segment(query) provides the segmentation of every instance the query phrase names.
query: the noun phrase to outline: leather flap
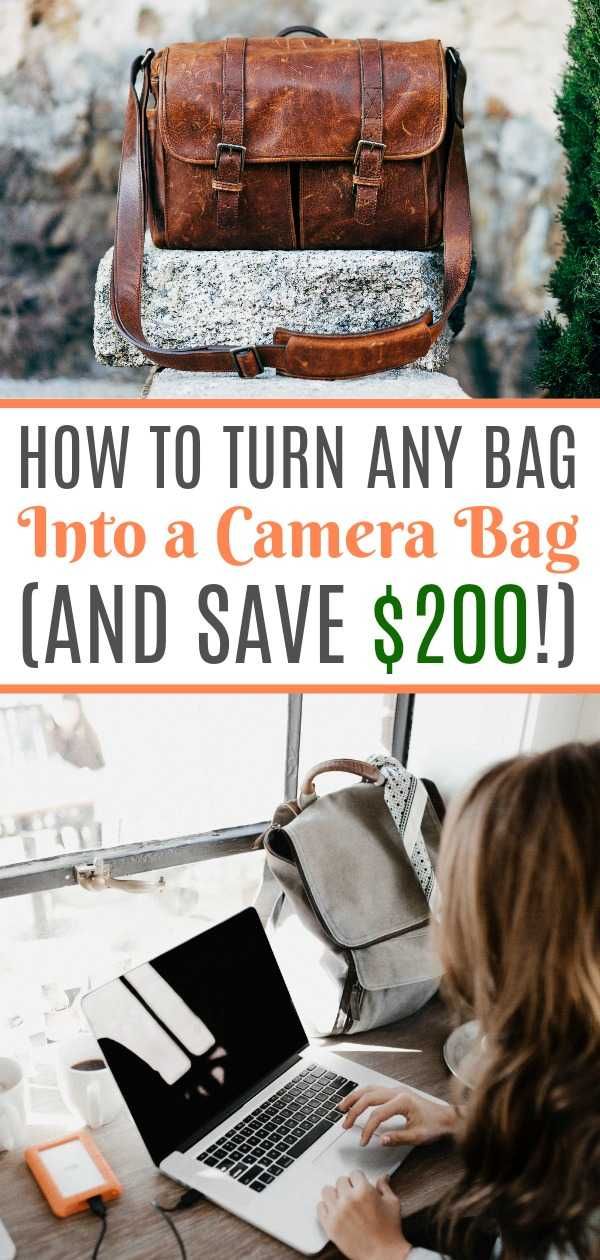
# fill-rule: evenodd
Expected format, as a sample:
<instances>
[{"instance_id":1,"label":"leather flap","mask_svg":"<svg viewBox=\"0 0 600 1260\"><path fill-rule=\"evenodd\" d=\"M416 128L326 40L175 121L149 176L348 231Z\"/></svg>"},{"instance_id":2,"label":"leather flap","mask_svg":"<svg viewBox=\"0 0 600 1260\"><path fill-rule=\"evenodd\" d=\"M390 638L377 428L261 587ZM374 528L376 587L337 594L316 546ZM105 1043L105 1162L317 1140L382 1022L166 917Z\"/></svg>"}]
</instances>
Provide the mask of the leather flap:
<instances>
[{"instance_id":1,"label":"leather flap","mask_svg":"<svg viewBox=\"0 0 600 1260\"><path fill-rule=\"evenodd\" d=\"M253 39L247 41L245 66L244 137L247 162L353 161L361 130L361 83L358 41L307 38ZM212 164L221 138L224 41L171 45L154 59L152 71L158 94L161 138L167 151L184 162ZM439 147L444 137L447 120L447 89L444 50L438 40L407 43L382 41L385 160L398 160L421 157Z\"/></svg>"},{"instance_id":2,"label":"leather flap","mask_svg":"<svg viewBox=\"0 0 600 1260\"><path fill-rule=\"evenodd\" d=\"M285 826L285 834L292 847L294 860L300 872L311 903L327 933L338 946L358 948L406 933L428 922L429 907L405 852L401 838L385 803L383 787L358 784L321 797Z\"/></svg>"}]
</instances>

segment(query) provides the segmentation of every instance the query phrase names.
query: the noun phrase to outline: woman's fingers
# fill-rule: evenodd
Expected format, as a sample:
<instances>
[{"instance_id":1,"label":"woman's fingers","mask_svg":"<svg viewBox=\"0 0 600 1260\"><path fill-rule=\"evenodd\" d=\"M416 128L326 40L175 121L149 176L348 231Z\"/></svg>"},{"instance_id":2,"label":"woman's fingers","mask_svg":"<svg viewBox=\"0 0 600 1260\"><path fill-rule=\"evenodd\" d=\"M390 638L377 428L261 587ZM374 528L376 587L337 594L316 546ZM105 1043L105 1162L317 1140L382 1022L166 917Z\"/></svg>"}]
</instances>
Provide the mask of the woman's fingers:
<instances>
[{"instance_id":1,"label":"woman's fingers","mask_svg":"<svg viewBox=\"0 0 600 1260\"><path fill-rule=\"evenodd\" d=\"M324 1199L321 1199L317 1206L317 1215L320 1223L327 1232L327 1225L330 1213L328 1205Z\"/></svg>"},{"instance_id":2,"label":"woman's fingers","mask_svg":"<svg viewBox=\"0 0 600 1260\"><path fill-rule=\"evenodd\" d=\"M326 1184L321 1193L322 1200L328 1208L334 1204L337 1198L337 1191L335 1187Z\"/></svg>"},{"instance_id":3,"label":"woman's fingers","mask_svg":"<svg viewBox=\"0 0 600 1260\"><path fill-rule=\"evenodd\" d=\"M421 1130L411 1125L407 1125L402 1129L395 1131L388 1131L381 1138L381 1144L385 1146L410 1146L422 1144L423 1139L423 1135Z\"/></svg>"},{"instance_id":4,"label":"woman's fingers","mask_svg":"<svg viewBox=\"0 0 600 1260\"><path fill-rule=\"evenodd\" d=\"M390 1090L385 1088L370 1087L355 1091L339 1103L339 1109L346 1112L344 1123L344 1128L351 1128L355 1121L365 1110L378 1104L384 1103L390 1099Z\"/></svg>"},{"instance_id":5,"label":"woman's fingers","mask_svg":"<svg viewBox=\"0 0 600 1260\"><path fill-rule=\"evenodd\" d=\"M394 1203L397 1201L397 1197L391 1187L390 1182L388 1177L383 1177L378 1179L376 1186L377 1189L382 1198L388 1201L393 1201Z\"/></svg>"},{"instance_id":6,"label":"woman's fingers","mask_svg":"<svg viewBox=\"0 0 600 1260\"><path fill-rule=\"evenodd\" d=\"M366 1145L382 1122L403 1114L406 1118L406 1128L410 1127L410 1104L405 1095L397 1095L390 1101L380 1107L374 1107L364 1127L361 1139L361 1145ZM397 1132L406 1132L406 1129Z\"/></svg>"},{"instance_id":7,"label":"woman's fingers","mask_svg":"<svg viewBox=\"0 0 600 1260\"><path fill-rule=\"evenodd\" d=\"M352 1106L362 1097L369 1087L360 1086L344 1097L338 1104L338 1109L343 1112L347 1111Z\"/></svg>"}]
</instances>

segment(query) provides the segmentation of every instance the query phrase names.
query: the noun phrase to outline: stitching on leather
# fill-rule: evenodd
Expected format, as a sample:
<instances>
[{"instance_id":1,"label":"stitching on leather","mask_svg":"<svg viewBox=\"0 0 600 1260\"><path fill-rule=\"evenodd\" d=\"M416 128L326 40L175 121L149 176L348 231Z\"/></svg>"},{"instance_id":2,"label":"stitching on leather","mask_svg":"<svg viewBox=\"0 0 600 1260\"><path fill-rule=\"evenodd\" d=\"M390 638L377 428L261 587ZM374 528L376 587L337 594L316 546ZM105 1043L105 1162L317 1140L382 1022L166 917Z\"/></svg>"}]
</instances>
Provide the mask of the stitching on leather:
<instances>
[{"instance_id":1,"label":"stitching on leather","mask_svg":"<svg viewBox=\"0 0 600 1260\"><path fill-rule=\"evenodd\" d=\"M377 91L369 90L366 95L366 116L372 113L375 115L375 120L378 121L379 115L379 94Z\"/></svg>"},{"instance_id":2,"label":"stitching on leather","mask_svg":"<svg viewBox=\"0 0 600 1260\"><path fill-rule=\"evenodd\" d=\"M168 242L166 218L166 206L167 188L166 165L168 156L163 144L157 117L155 128L155 170L154 174L158 182L155 186L157 200L160 202L160 212L162 227L162 241L163 247L167 247Z\"/></svg>"},{"instance_id":3,"label":"stitching on leather","mask_svg":"<svg viewBox=\"0 0 600 1260\"><path fill-rule=\"evenodd\" d=\"M372 121L381 125L381 133L383 133L383 83L382 54L381 47L378 41L359 41L360 74L361 82L361 133L364 138L366 121ZM368 72L367 59L372 52L376 55L378 65L376 82L367 83L366 78ZM377 44L375 48L371 47L373 42Z\"/></svg>"},{"instance_id":4,"label":"stitching on leather","mask_svg":"<svg viewBox=\"0 0 600 1260\"><path fill-rule=\"evenodd\" d=\"M269 154L265 156L246 156L246 165L263 166L293 162L304 164L323 162L352 164L355 150L348 149L345 153L279 153ZM428 149L415 152L391 153L386 150L386 161L392 161L399 164L416 161L436 151L443 142L444 136ZM164 146L174 159L188 165L209 167L214 165L214 155L200 158L184 156L170 144L168 134L163 137Z\"/></svg>"},{"instance_id":5,"label":"stitching on leather","mask_svg":"<svg viewBox=\"0 0 600 1260\"><path fill-rule=\"evenodd\" d=\"M305 228L304 199L305 177L305 167L301 163L299 172L298 185L299 209L299 239L298 244L300 248L305 248L306 233Z\"/></svg>"},{"instance_id":6,"label":"stitching on leather","mask_svg":"<svg viewBox=\"0 0 600 1260\"><path fill-rule=\"evenodd\" d=\"M379 41L359 40L361 92L361 140L381 142L383 138L384 117L382 52ZM383 151L373 152L371 156L363 147L359 152L358 168L353 172L353 187L355 191L354 219L357 223L367 226L372 225L376 219L379 190L383 181ZM378 175L368 174L374 167ZM368 82L369 75L374 77Z\"/></svg>"},{"instance_id":7,"label":"stitching on leather","mask_svg":"<svg viewBox=\"0 0 600 1260\"><path fill-rule=\"evenodd\" d=\"M291 164L287 163L287 178L285 179L286 191L286 196L288 211L288 226L290 233L290 240L298 247L299 243L296 239L296 228L293 208L291 184ZM299 209L301 216L301 205ZM300 196L300 187L298 196Z\"/></svg>"},{"instance_id":8,"label":"stitching on leather","mask_svg":"<svg viewBox=\"0 0 600 1260\"><path fill-rule=\"evenodd\" d=\"M428 248L430 231L429 210L429 196L427 170L426 165L427 159L423 158L421 161L424 201L424 242L423 247L426 251Z\"/></svg>"},{"instance_id":9,"label":"stitching on leather","mask_svg":"<svg viewBox=\"0 0 600 1260\"><path fill-rule=\"evenodd\" d=\"M364 59L361 44L359 40L358 45L359 65L360 77L361 99L361 135L363 134L365 121L365 95L364 72Z\"/></svg>"},{"instance_id":10,"label":"stitching on leather","mask_svg":"<svg viewBox=\"0 0 600 1260\"><path fill-rule=\"evenodd\" d=\"M171 160L171 156L165 148L164 150L164 217L165 237L166 247L169 248L169 230L168 207L168 200L169 184L167 170L167 163Z\"/></svg>"},{"instance_id":11,"label":"stitching on leather","mask_svg":"<svg viewBox=\"0 0 600 1260\"><path fill-rule=\"evenodd\" d=\"M136 283L136 293L140 295L140 306L143 280L144 246L145 231L143 223L137 223L138 237L138 247L140 247L140 235L141 237L141 261ZM121 322L123 318L120 309L119 294L120 286L118 276L119 272L118 251L113 250L114 280L113 290L114 306ZM138 189L142 205L144 202L144 193L141 164L136 162ZM119 224L121 216L120 195L121 176L120 174L117 207L116 230L116 240L120 239ZM136 143L139 144L139 138L138 134L139 122L137 115L138 106L136 106ZM139 321L141 326L141 311Z\"/></svg>"},{"instance_id":12,"label":"stitching on leather","mask_svg":"<svg viewBox=\"0 0 600 1260\"><path fill-rule=\"evenodd\" d=\"M244 132L244 93L246 38L239 39L234 37L225 39L223 47L222 62L222 102L221 143L243 146ZM212 181L212 188L217 194L217 226L223 229L232 229L237 226L239 211L239 199L244 186L241 179L243 165L243 157L239 161L238 180L219 179L221 161L218 162L216 177Z\"/></svg>"},{"instance_id":13,"label":"stitching on leather","mask_svg":"<svg viewBox=\"0 0 600 1260\"><path fill-rule=\"evenodd\" d=\"M435 163L437 178L439 215L442 220L441 227L441 232L443 235L444 226L443 219L444 207L443 188L444 188L441 162L440 149L438 148L432 156Z\"/></svg>"}]
</instances>

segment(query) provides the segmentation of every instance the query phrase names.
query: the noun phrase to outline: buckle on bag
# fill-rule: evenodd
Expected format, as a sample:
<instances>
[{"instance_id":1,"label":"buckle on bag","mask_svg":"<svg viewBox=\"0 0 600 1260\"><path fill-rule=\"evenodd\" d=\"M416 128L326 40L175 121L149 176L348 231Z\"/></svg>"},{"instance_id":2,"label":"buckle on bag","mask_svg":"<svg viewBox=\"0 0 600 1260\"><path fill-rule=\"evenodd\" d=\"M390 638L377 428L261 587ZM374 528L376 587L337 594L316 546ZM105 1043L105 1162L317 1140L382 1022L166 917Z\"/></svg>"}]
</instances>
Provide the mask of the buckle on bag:
<instances>
[{"instance_id":1,"label":"buckle on bag","mask_svg":"<svg viewBox=\"0 0 600 1260\"><path fill-rule=\"evenodd\" d=\"M246 346L233 349L232 354L239 377L243 379L252 379L257 376L261 375L264 371L264 365L255 346ZM256 370L248 370L248 365L244 364L242 356L252 356Z\"/></svg>"},{"instance_id":2,"label":"buckle on bag","mask_svg":"<svg viewBox=\"0 0 600 1260\"><path fill-rule=\"evenodd\" d=\"M358 169L363 149L376 150L381 150L382 156L386 149L386 144L382 142L378 142L362 138L358 141L354 158L354 171L356 172Z\"/></svg>"},{"instance_id":3,"label":"buckle on bag","mask_svg":"<svg viewBox=\"0 0 600 1260\"><path fill-rule=\"evenodd\" d=\"M223 142L219 142L216 147L215 164L215 169L218 169L221 156L224 152L232 154L237 153L240 155L240 177L243 172L245 167L246 151L246 146Z\"/></svg>"}]
</instances>

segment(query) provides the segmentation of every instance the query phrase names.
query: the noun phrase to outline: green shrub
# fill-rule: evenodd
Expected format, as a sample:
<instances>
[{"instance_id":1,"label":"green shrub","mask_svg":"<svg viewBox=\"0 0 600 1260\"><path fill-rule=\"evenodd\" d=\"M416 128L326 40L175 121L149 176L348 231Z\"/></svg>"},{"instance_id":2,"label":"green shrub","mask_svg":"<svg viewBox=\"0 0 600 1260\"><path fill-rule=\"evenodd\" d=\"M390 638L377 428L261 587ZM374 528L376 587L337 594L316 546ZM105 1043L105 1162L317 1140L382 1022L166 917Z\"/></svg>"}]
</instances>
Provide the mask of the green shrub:
<instances>
[{"instance_id":1,"label":"green shrub","mask_svg":"<svg viewBox=\"0 0 600 1260\"><path fill-rule=\"evenodd\" d=\"M558 304L559 316L546 315L539 329L540 355L537 371L538 385L552 397L600 397L600 0L573 0L573 22L568 39L569 63L556 105L556 112L560 122L559 135L567 157L568 191L559 215L565 232L564 251L552 274L549 287Z\"/></svg>"}]
</instances>

